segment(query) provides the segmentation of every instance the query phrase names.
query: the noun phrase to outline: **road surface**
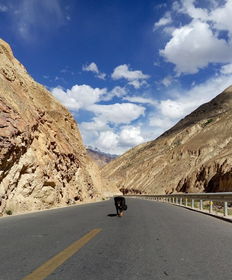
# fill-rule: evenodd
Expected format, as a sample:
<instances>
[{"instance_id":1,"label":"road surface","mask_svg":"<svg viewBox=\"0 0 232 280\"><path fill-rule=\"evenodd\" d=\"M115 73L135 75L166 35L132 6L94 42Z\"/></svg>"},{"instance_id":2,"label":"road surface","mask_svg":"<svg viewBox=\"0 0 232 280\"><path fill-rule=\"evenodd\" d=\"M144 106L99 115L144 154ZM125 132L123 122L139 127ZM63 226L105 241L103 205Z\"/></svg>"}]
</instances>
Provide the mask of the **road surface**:
<instances>
[{"instance_id":1,"label":"road surface","mask_svg":"<svg viewBox=\"0 0 232 280\"><path fill-rule=\"evenodd\" d=\"M113 215L115 211L113 200L90 204L9 217L0 219L0 280L108 280L149 280L154 279L189 280L232 280L232 224L203 214L168 204L131 198L127 200L128 209L125 216L121 218Z\"/></svg>"}]
</instances>

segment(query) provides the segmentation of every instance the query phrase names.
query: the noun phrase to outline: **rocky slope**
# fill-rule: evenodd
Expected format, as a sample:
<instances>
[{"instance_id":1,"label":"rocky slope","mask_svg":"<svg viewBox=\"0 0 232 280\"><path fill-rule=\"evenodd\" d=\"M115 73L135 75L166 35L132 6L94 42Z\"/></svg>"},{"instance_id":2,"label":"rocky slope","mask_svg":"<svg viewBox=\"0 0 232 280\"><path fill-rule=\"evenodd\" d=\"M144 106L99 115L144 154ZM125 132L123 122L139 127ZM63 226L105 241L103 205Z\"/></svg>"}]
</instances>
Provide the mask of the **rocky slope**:
<instances>
[{"instance_id":1,"label":"rocky slope","mask_svg":"<svg viewBox=\"0 0 232 280\"><path fill-rule=\"evenodd\" d=\"M13 213L47 208L79 202L102 197L102 185L99 170L95 163L88 157L84 148L78 128L71 114L41 85L35 82L29 75L21 63L14 58L10 46L2 40L0 40L0 215L11 209Z\"/></svg>"},{"instance_id":2,"label":"rocky slope","mask_svg":"<svg viewBox=\"0 0 232 280\"><path fill-rule=\"evenodd\" d=\"M138 146L132 149L107 165L102 170L103 177L107 180L109 185L114 185L126 192L133 193L137 192L146 193L153 193L160 194L178 192L203 192L232 191L232 87L229 87L222 93L208 103L201 106L189 115L184 118L173 127L155 140Z\"/></svg>"},{"instance_id":3,"label":"rocky slope","mask_svg":"<svg viewBox=\"0 0 232 280\"><path fill-rule=\"evenodd\" d=\"M102 152L93 148L88 147L87 149L87 153L92 160L101 168L102 167L117 157L116 155L113 155Z\"/></svg>"}]
</instances>

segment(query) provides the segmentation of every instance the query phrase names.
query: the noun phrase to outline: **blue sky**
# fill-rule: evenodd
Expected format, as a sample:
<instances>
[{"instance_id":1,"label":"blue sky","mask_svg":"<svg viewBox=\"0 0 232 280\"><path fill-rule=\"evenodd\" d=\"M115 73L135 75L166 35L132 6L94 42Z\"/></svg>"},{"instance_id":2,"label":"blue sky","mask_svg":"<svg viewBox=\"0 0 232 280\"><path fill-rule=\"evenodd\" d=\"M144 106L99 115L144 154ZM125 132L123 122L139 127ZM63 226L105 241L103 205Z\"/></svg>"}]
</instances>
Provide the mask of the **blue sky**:
<instances>
[{"instance_id":1,"label":"blue sky","mask_svg":"<svg viewBox=\"0 0 232 280\"><path fill-rule=\"evenodd\" d=\"M174 1L104 0L0 0L0 37L10 44L16 57L23 63L33 78L45 86L70 110L77 121L85 144L96 147L105 152L120 154L134 146L154 139L200 105L212 99L232 83L232 0L178 0Z\"/></svg>"}]
</instances>

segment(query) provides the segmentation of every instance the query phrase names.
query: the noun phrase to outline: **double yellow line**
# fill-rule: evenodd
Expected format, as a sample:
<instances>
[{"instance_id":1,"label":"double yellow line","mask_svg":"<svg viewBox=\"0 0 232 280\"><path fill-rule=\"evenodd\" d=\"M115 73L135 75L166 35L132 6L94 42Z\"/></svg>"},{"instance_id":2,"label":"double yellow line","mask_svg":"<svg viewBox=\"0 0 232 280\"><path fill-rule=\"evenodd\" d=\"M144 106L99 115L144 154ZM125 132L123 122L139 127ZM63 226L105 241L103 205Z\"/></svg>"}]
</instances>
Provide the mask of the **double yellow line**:
<instances>
[{"instance_id":1,"label":"double yellow line","mask_svg":"<svg viewBox=\"0 0 232 280\"><path fill-rule=\"evenodd\" d=\"M68 247L50 259L45 263L41 266L33 271L33 272L22 279L23 280L42 280L46 278L48 276L57 268L61 265L78 251L87 243L99 233L103 229L96 228L98 229L94 229L85 235L80 239L73 243Z\"/></svg>"}]
</instances>

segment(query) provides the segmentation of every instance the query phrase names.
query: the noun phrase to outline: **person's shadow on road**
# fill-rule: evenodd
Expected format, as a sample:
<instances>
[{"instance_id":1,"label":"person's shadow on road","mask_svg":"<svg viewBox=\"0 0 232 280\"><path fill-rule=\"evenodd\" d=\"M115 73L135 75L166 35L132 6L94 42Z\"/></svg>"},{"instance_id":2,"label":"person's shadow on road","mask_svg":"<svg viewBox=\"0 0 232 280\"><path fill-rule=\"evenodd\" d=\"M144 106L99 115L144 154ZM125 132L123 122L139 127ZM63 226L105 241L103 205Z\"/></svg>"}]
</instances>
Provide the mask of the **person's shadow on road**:
<instances>
[{"instance_id":1,"label":"person's shadow on road","mask_svg":"<svg viewBox=\"0 0 232 280\"><path fill-rule=\"evenodd\" d=\"M106 216L111 217L115 217L119 215L115 214L109 214Z\"/></svg>"}]
</instances>

